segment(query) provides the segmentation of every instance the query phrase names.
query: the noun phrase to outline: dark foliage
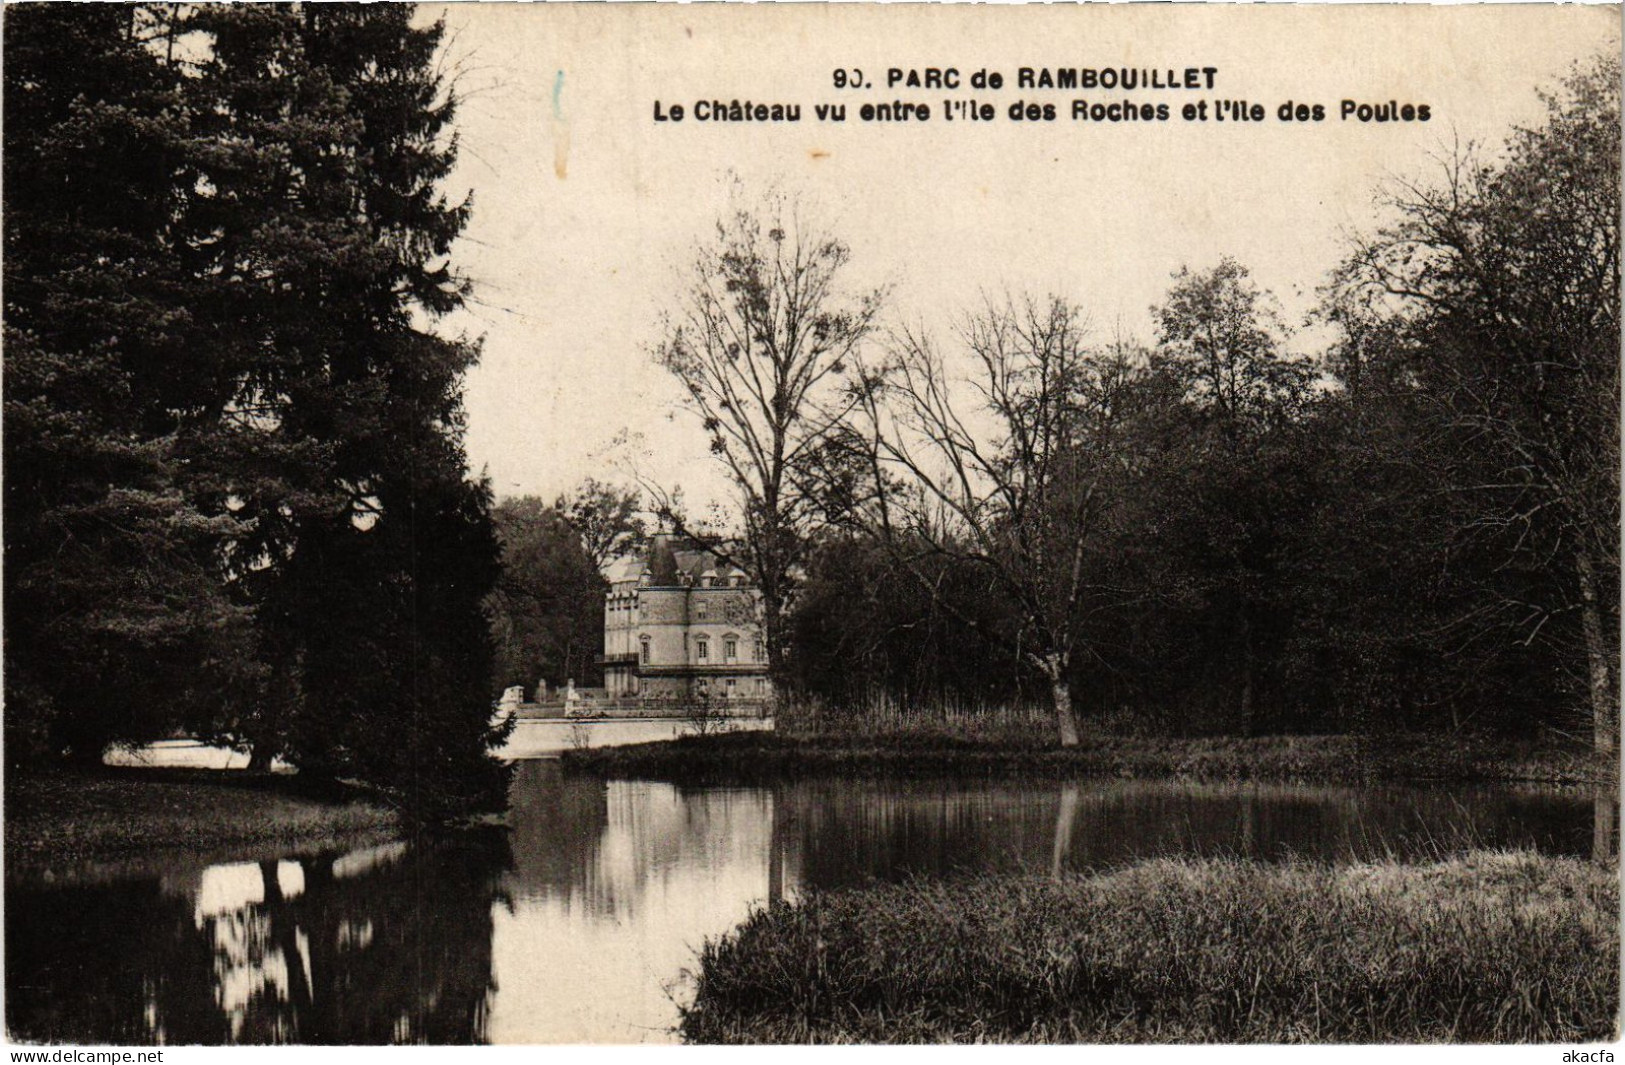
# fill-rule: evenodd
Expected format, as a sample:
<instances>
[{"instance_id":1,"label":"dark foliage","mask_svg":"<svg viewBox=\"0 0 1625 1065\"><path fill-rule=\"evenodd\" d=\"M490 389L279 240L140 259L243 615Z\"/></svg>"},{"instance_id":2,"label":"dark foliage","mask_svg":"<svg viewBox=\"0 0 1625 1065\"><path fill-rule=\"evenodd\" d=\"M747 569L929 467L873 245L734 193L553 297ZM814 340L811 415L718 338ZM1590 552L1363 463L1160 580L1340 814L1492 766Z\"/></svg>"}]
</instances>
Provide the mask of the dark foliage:
<instances>
[{"instance_id":1,"label":"dark foliage","mask_svg":"<svg viewBox=\"0 0 1625 1065\"><path fill-rule=\"evenodd\" d=\"M928 339L904 336L905 359L878 374L865 394L869 485L833 484L857 534L827 537L809 561L787 661L798 691L820 705L978 708L1044 699L1034 653L1067 632L1064 672L1076 710L1095 727L1163 735L1451 730L1615 743L1618 710L1619 114L1617 63L1583 68L1550 101L1546 123L1515 135L1498 159L1460 158L1442 186L1402 184L1392 197L1390 226L1356 242L1316 312L1334 336L1326 350L1296 357L1290 332L1238 262L1179 272L1158 308L1156 345L1146 354L1065 335L1079 367L1119 366L1109 391L1087 389L1078 375L1040 373L1064 347L1047 331L1003 327L1020 315L980 315L962 332L994 432L978 438L966 413L950 411L952 381L930 375L937 355ZM1082 499L1075 517L1045 508L1043 486L1058 503ZM1085 494L1054 471L1088 470Z\"/></svg>"},{"instance_id":2,"label":"dark foliage","mask_svg":"<svg viewBox=\"0 0 1625 1065\"><path fill-rule=\"evenodd\" d=\"M493 512L502 547L502 574L487 601L498 658L496 689L522 685L530 695L541 680L556 689L573 679L578 686L596 686L602 682L602 668L597 659L603 648L604 596L609 587L599 568L637 533L628 495L591 483L572 499L561 498L551 505L529 496L503 500Z\"/></svg>"},{"instance_id":3,"label":"dark foliage","mask_svg":"<svg viewBox=\"0 0 1625 1065\"><path fill-rule=\"evenodd\" d=\"M315 774L364 777L429 817L502 795L500 776L486 757L491 657L482 604L498 566L486 485L467 477L459 381L478 355L474 343L442 337L422 324L458 306L467 288L447 259L470 210L437 191L454 160L453 103L433 65L441 28L412 28L412 8L349 5L68 8L40 4L8 11L6 42L6 545L8 748L14 757L65 750L93 759L107 746L181 730L251 746L258 765L281 753Z\"/></svg>"}]
</instances>

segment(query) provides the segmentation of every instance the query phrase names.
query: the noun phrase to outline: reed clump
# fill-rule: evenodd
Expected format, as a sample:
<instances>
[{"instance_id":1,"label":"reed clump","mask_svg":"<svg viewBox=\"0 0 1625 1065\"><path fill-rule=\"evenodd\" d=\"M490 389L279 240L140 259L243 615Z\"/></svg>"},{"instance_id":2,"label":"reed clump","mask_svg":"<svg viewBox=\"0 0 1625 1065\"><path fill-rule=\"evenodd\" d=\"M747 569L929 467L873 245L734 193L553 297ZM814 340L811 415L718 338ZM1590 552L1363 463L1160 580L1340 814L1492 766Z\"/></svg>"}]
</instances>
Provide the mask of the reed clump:
<instances>
[{"instance_id":1,"label":"reed clump","mask_svg":"<svg viewBox=\"0 0 1625 1065\"><path fill-rule=\"evenodd\" d=\"M695 1003L683 1013L681 1033L690 1042L1086 1042L1147 1043L1578 1042L1616 1038L1619 989L1617 872L1581 860L1478 851L1428 863L1267 864L1236 860L1152 860L1106 874L1051 877L990 875L816 894L758 912L734 933L703 948Z\"/></svg>"},{"instance_id":2,"label":"reed clump","mask_svg":"<svg viewBox=\"0 0 1625 1065\"><path fill-rule=\"evenodd\" d=\"M775 732L798 740L839 736L850 740L907 738L912 741L945 740L1022 747L1052 746L1056 727L1054 713L1048 706L1029 703L997 703L946 699L927 705L874 696L859 704L828 705L803 701L786 701L775 713ZM1105 734L1104 723L1089 721L1091 734Z\"/></svg>"}]
</instances>

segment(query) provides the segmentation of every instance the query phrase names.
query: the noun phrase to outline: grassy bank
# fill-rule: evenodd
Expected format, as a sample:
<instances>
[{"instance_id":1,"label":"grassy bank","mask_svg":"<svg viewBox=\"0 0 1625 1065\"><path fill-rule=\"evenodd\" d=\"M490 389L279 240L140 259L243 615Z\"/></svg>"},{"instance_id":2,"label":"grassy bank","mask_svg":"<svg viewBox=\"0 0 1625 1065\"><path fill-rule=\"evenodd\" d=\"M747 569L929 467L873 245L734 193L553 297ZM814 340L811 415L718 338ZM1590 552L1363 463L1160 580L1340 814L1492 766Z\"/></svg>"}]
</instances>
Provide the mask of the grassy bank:
<instances>
[{"instance_id":1,"label":"grassy bank","mask_svg":"<svg viewBox=\"0 0 1625 1065\"><path fill-rule=\"evenodd\" d=\"M1097 776L1295 783L1355 783L1386 780L1472 782L1606 783L1617 779L1617 761L1582 749L1535 747L1449 737L1413 737L1382 743L1358 737L1166 738L1091 736L1075 749L1057 749L1045 732L975 739L913 732L803 735L755 732L683 737L670 742L566 751L563 756L570 767L610 777L663 779L681 783L763 783L825 773L888 777L951 775L961 778L1011 775Z\"/></svg>"},{"instance_id":2,"label":"grassy bank","mask_svg":"<svg viewBox=\"0 0 1625 1065\"><path fill-rule=\"evenodd\" d=\"M823 895L764 911L702 953L696 1002L683 1016L682 1035L690 1042L1429 1042L1569 1042L1613 1039L1617 1030L1619 889L1615 872L1575 860L1481 852L1430 864L1270 865L1224 860L1157 860L1106 875L1058 880L1001 876L880 887Z\"/></svg>"},{"instance_id":3,"label":"grassy bank","mask_svg":"<svg viewBox=\"0 0 1625 1065\"><path fill-rule=\"evenodd\" d=\"M25 863L37 858L65 861L104 857L138 849L234 844L343 842L397 831L397 815L356 793L337 787L315 788L293 776L250 774L238 771L101 767L43 772L7 772L5 788L5 846L7 861Z\"/></svg>"}]
</instances>

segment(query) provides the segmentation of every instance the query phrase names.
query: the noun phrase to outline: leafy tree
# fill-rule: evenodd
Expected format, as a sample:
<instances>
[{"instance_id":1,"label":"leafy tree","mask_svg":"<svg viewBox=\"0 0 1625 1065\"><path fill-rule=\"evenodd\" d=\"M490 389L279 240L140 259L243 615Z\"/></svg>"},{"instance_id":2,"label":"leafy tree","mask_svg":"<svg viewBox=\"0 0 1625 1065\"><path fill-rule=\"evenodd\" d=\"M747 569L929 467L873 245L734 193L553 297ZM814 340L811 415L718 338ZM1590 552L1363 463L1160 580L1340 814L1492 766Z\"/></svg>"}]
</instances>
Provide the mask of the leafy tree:
<instances>
[{"instance_id":1,"label":"leafy tree","mask_svg":"<svg viewBox=\"0 0 1625 1065\"><path fill-rule=\"evenodd\" d=\"M572 679L583 685L601 683L601 668L595 660L603 648L604 598L607 586L564 497L550 507L534 496L501 501L493 512L502 545L502 573L488 601L498 653L497 688L523 684L528 690L540 677L556 687ZM587 536L601 535L602 529L595 524ZM602 514L593 510L595 523Z\"/></svg>"},{"instance_id":2,"label":"leafy tree","mask_svg":"<svg viewBox=\"0 0 1625 1065\"><path fill-rule=\"evenodd\" d=\"M927 582L920 582L896 564L888 548L860 535L842 533L821 535L812 553L790 622L792 689L810 706L852 713L888 704L916 711L955 709L970 712L1024 702L1034 693L1044 695L1029 665L981 636L978 630L1011 627L1004 599L988 586L987 574L916 544L911 552ZM978 626L966 626L941 604L944 599L978 617Z\"/></svg>"},{"instance_id":3,"label":"leafy tree","mask_svg":"<svg viewBox=\"0 0 1625 1065\"><path fill-rule=\"evenodd\" d=\"M1543 644L1579 667L1596 747L1609 750L1617 743L1619 464L1619 69L1617 59L1602 59L1575 73L1549 104L1544 125L1515 134L1500 161L1484 162L1469 153L1450 161L1441 184L1404 183L1392 199L1397 222L1359 244L1341 276L1344 291L1380 293L1398 327L1411 339L1409 371L1438 446L1429 453L1453 502L1449 512L1450 550L1478 575L1478 587L1451 619L1459 640L1494 645L1503 661Z\"/></svg>"},{"instance_id":4,"label":"leafy tree","mask_svg":"<svg viewBox=\"0 0 1625 1065\"><path fill-rule=\"evenodd\" d=\"M1246 268L1227 258L1208 272L1178 272L1166 300L1153 310L1158 323L1157 371L1167 375L1184 400L1186 441L1180 465L1171 469L1174 490L1166 499L1180 538L1176 554L1192 563L1187 573L1200 591L1201 611L1194 621L1203 645L1214 649L1226 668L1208 680L1235 692L1235 724L1248 733L1258 728L1259 669L1276 657L1292 622L1286 603L1274 593L1281 588L1281 550L1305 489L1298 435L1293 431L1308 401L1311 370L1284 355L1286 332L1274 312L1270 298L1252 283Z\"/></svg>"},{"instance_id":5,"label":"leafy tree","mask_svg":"<svg viewBox=\"0 0 1625 1065\"><path fill-rule=\"evenodd\" d=\"M1324 361L1335 387L1320 392L1295 436L1314 489L1286 533L1281 587L1299 621L1280 674L1318 727L1344 731L1492 728L1533 720L1550 696L1528 680L1551 672L1549 662L1501 660L1481 641L1462 640L1453 620L1476 598L1480 561L1454 550L1449 533L1459 499L1448 490L1440 436L1427 418L1425 398L1414 386L1415 338L1375 292L1333 284L1318 314L1338 330Z\"/></svg>"},{"instance_id":6,"label":"leafy tree","mask_svg":"<svg viewBox=\"0 0 1625 1065\"><path fill-rule=\"evenodd\" d=\"M1283 356L1286 333L1270 298L1251 281L1248 269L1227 257L1211 270L1199 274L1182 267L1164 302L1153 310L1158 323L1158 360L1184 388L1187 399L1215 425L1233 447L1243 447L1249 434L1255 435L1295 413L1304 401L1310 373L1306 366Z\"/></svg>"}]
</instances>

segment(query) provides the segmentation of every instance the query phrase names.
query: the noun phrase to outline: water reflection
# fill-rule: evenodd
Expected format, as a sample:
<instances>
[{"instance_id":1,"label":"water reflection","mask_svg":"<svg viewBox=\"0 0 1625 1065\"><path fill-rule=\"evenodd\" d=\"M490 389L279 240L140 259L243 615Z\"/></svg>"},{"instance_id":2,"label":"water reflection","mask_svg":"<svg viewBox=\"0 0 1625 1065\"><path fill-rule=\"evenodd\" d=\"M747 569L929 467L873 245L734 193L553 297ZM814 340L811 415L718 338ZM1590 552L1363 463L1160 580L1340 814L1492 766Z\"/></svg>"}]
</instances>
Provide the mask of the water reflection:
<instances>
[{"instance_id":1,"label":"water reflection","mask_svg":"<svg viewBox=\"0 0 1625 1065\"><path fill-rule=\"evenodd\" d=\"M486 1041L492 984L492 918L509 855L500 834L484 832L447 843L218 865L97 885L44 888L8 884L6 903L6 1018L13 1038L62 1043L477 1043Z\"/></svg>"},{"instance_id":2,"label":"water reflection","mask_svg":"<svg viewBox=\"0 0 1625 1065\"><path fill-rule=\"evenodd\" d=\"M1593 801L1592 859L1598 863L1611 864L1617 860L1619 854L1618 795L1598 791Z\"/></svg>"},{"instance_id":3,"label":"water reflection","mask_svg":"<svg viewBox=\"0 0 1625 1065\"><path fill-rule=\"evenodd\" d=\"M1590 794L1557 790L1245 787L1135 782L1000 783L813 781L768 788L683 788L651 782L602 782L566 775L555 762L522 763L514 790L512 910L496 919L495 967L501 989L493 1006L492 1039L499 1042L666 1041L691 987L683 974L704 938L725 933L762 902L805 890L994 868L1054 873L1111 866L1153 855L1232 855L1272 860L1295 856L1339 861L1380 856L1421 856L1466 846L1525 847L1578 856L1591 853L1594 808ZM1614 810L1614 798L1605 796L1595 810Z\"/></svg>"},{"instance_id":4,"label":"water reflection","mask_svg":"<svg viewBox=\"0 0 1625 1065\"><path fill-rule=\"evenodd\" d=\"M785 823L787 882L829 887L914 875L941 875L988 868L1053 873L1105 868L1157 855L1235 856L1273 861L1292 857L1337 861L1393 857L1414 858L1471 847L1524 847L1571 856L1592 855L1594 812L1610 815L1618 799L1559 789L1366 787L1362 788L1198 784L1138 781L1019 783L908 782L885 784L817 780L781 788L776 807Z\"/></svg>"},{"instance_id":5,"label":"water reflection","mask_svg":"<svg viewBox=\"0 0 1625 1065\"><path fill-rule=\"evenodd\" d=\"M508 830L432 844L397 843L341 854L255 856L253 861L121 872L108 883L48 886L13 879L7 885L7 1019L15 1037L61 1042L667 1042L691 987L686 972L705 938L724 934L767 899L863 882L994 868L1053 875L1168 854L1330 859L1424 855L1463 846L1517 847L1610 860L1617 852L1617 799L1613 794L1529 788L1315 788L1126 782L873 782L818 780L767 788L700 788L571 777L553 760L520 764Z\"/></svg>"},{"instance_id":6,"label":"water reflection","mask_svg":"<svg viewBox=\"0 0 1625 1065\"><path fill-rule=\"evenodd\" d=\"M516 993L498 995L492 1014L492 1039L499 1042L670 1041L678 1004L690 993L685 973L703 939L727 932L767 895L772 809L772 792L747 789L711 789L685 793L668 785L638 782L603 783L564 775L555 762L522 763L515 785L512 815L512 911L496 918L495 964L498 986Z\"/></svg>"}]
</instances>

